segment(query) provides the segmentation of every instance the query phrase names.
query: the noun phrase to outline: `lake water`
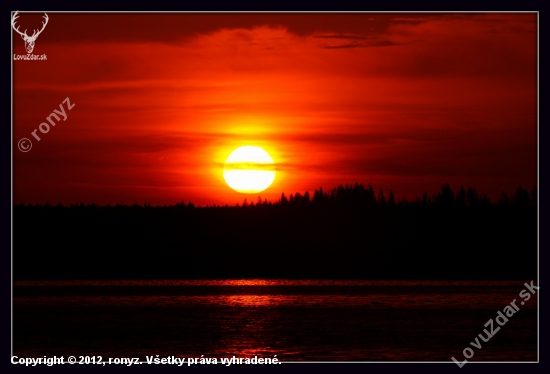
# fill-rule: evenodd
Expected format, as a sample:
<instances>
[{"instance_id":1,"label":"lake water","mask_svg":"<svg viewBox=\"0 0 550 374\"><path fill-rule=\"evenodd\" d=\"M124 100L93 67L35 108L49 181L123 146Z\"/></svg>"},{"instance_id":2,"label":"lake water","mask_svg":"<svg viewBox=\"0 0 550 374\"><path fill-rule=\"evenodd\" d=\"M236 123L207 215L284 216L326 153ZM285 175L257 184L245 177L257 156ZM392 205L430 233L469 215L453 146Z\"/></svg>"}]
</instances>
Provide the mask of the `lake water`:
<instances>
[{"instance_id":1,"label":"lake water","mask_svg":"<svg viewBox=\"0 0 550 374\"><path fill-rule=\"evenodd\" d=\"M348 281L318 280L155 280L146 281L20 281L14 283L13 316L13 354L22 357L83 355L109 357L137 357L143 360L150 355L185 357L251 357L255 356L272 357L284 361L450 361L452 356L462 361L464 348L469 347L475 352L471 361L537 361L537 295L520 304L525 281ZM486 328L484 324L515 299L519 309L487 343L478 338L482 346L480 350L469 345Z\"/></svg>"}]
</instances>

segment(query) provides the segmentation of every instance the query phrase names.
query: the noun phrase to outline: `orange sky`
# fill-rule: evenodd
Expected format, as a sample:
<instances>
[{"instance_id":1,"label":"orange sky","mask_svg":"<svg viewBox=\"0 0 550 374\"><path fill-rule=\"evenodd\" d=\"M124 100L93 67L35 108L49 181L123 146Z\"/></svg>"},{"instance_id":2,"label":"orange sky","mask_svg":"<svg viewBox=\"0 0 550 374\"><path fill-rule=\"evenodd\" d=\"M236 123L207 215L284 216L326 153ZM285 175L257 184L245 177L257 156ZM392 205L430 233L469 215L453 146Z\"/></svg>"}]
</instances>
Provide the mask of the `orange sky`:
<instances>
[{"instance_id":1,"label":"orange sky","mask_svg":"<svg viewBox=\"0 0 550 374\"><path fill-rule=\"evenodd\" d=\"M222 163L232 150L242 145L257 145L267 150L278 165L275 183L260 196L276 201L283 191L287 194L351 183L372 183L376 191L393 189L397 198L420 196L424 190L434 194L447 181L456 192L461 185L472 186L496 199L503 188L510 194L520 185L529 189L536 185L537 167L537 14L510 14L85 14L48 13L49 23L36 42L34 55L47 54L47 61L13 61L13 145L14 203L43 203L158 204L171 204L190 200L197 205L234 203L258 198L233 191L223 182ZM75 105L67 117L36 141L31 134L68 96ZM20 30L39 28L42 14L20 14ZM14 32L13 53L25 54L23 39ZM21 137L33 141L31 151L24 153L16 148Z\"/></svg>"}]
</instances>

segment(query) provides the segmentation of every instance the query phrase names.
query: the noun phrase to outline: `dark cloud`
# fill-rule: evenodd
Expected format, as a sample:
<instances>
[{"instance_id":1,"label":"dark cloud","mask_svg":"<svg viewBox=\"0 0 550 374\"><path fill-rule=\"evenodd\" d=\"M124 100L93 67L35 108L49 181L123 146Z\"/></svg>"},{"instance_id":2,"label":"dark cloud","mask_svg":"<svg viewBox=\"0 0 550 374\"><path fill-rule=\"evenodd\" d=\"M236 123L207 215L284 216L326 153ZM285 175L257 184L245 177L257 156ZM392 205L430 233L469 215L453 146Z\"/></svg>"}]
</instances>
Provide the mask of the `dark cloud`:
<instances>
[{"instance_id":1,"label":"dark cloud","mask_svg":"<svg viewBox=\"0 0 550 374\"><path fill-rule=\"evenodd\" d=\"M314 38L331 39L336 39L355 40L367 40L372 38L370 37L358 35L342 34L326 34L324 35L317 35L313 36Z\"/></svg>"},{"instance_id":2,"label":"dark cloud","mask_svg":"<svg viewBox=\"0 0 550 374\"><path fill-rule=\"evenodd\" d=\"M149 13L63 13L49 12L50 19L47 29L40 37L40 42L47 43L90 42L94 43L115 42L146 42L177 43L184 39L201 34L207 34L222 29L249 29L260 26L283 27L293 34L300 36L309 36L324 32L334 35L355 35L360 38L386 33L390 25L405 23L416 24L449 16L450 15L403 14L398 19L394 13L361 13L357 12L343 13L289 13L285 14L269 13ZM41 25L39 19L44 13L21 13L20 22Z\"/></svg>"},{"instance_id":3,"label":"dark cloud","mask_svg":"<svg viewBox=\"0 0 550 374\"><path fill-rule=\"evenodd\" d=\"M355 48L359 48L380 47L400 45L402 43L395 43L388 40L381 40L379 41L373 41L366 43L351 43L339 45L325 45L327 44L320 45L321 48L326 49L336 49Z\"/></svg>"}]
</instances>

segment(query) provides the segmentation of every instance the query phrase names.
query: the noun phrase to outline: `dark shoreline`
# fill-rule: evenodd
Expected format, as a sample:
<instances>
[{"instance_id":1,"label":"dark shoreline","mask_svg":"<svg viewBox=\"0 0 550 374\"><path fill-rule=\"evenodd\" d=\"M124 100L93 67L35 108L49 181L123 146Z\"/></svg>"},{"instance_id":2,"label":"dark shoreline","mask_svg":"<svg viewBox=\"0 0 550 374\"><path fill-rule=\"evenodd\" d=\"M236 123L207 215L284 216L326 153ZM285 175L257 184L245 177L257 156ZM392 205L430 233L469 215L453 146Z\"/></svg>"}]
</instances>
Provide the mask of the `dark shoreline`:
<instances>
[{"instance_id":1,"label":"dark shoreline","mask_svg":"<svg viewBox=\"0 0 550 374\"><path fill-rule=\"evenodd\" d=\"M445 279L482 280L537 279L537 206L426 206L415 204L388 206L376 206L336 204L328 205L310 203L231 208L148 207L103 207L91 206L75 207L15 206L13 214L13 280L113 279L251 279L256 278L289 279L417 279L430 280Z\"/></svg>"}]
</instances>

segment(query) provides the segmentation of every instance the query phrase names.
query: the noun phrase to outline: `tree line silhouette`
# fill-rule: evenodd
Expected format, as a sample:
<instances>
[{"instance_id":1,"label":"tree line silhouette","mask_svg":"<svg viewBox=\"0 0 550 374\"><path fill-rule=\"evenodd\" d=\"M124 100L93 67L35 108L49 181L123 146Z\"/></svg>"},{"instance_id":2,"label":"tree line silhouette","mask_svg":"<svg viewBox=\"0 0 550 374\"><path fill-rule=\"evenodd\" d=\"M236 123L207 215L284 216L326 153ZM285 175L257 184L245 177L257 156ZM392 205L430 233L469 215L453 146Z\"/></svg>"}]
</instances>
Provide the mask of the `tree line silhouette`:
<instances>
[{"instance_id":1,"label":"tree line silhouette","mask_svg":"<svg viewBox=\"0 0 550 374\"><path fill-rule=\"evenodd\" d=\"M537 206L537 190L534 186L530 192L520 186L510 198L503 189L495 203L491 201L486 194L480 195L476 188L470 187L466 189L463 187L455 194L448 183L441 186L441 190L436 194L428 195L426 191L420 196L411 201L404 198L396 202L393 190L390 190L387 199L381 187L377 195L370 183L366 188L364 184L355 183L354 185L348 184L338 186L328 191L324 191L322 187L314 191L313 196L307 191L302 194L297 192L288 196L283 192L278 200L274 202L269 201L258 196L256 201L245 198L241 204L237 203L234 207L246 207L278 205L283 206L324 205L343 205L359 207L372 206L390 207L403 205L418 206L461 207L485 207L493 205L502 206ZM183 201L175 204L161 207L172 207L180 209L196 207L190 200L187 204ZM70 204L69 208L101 207L95 203L87 204ZM146 203L142 205L138 204L130 205L134 208L152 208L152 204ZM204 206L208 208L228 208L233 206L227 205L221 206L216 204ZM53 206L48 200L43 206L48 207ZM121 208L127 205L116 204L114 207ZM66 207L59 202L55 207ZM26 206L22 201L18 206ZM34 206L41 206L39 203Z\"/></svg>"},{"instance_id":2,"label":"tree line silhouette","mask_svg":"<svg viewBox=\"0 0 550 374\"><path fill-rule=\"evenodd\" d=\"M447 183L438 193L430 196L425 193L412 201L396 200L391 190L386 197L380 189L376 195L371 185L354 184L340 186L325 192L322 188L312 193L295 193L272 202L260 198L234 206L195 207L191 202L181 202L171 206L131 205L100 206L95 204L51 205L13 205L13 255L14 279L130 279L175 278L197 279L248 278L343 279L534 279L537 275L537 211L536 188L529 192L520 186L510 198L504 192L496 202L492 202L474 188L462 188L455 194Z\"/></svg>"},{"instance_id":3,"label":"tree line silhouette","mask_svg":"<svg viewBox=\"0 0 550 374\"><path fill-rule=\"evenodd\" d=\"M470 187L466 189L462 186L456 195L448 183L441 186L441 191L434 195L428 195L425 190L422 196L410 201L404 198L396 203L394 193L390 190L387 199L381 187L376 196L372 185L365 186L356 182L354 185L340 185L326 192L321 188L315 191L312 198L307 190L304 194L298 192L287 197L283 192L280 199L274 204L285 205L326 204L334 204L364 206L376 206L414 205L456 207L478 207L494 205L505 206L509 205L524 206L537 206L537 191L535 186L530 193L520 185L510 199L503 189L497 202L492 203L486 194L480 195L476 188ZM267 205L273 204L259 196L256 203L244 200L242 206Z\"/></svg>"}]
</instances>

